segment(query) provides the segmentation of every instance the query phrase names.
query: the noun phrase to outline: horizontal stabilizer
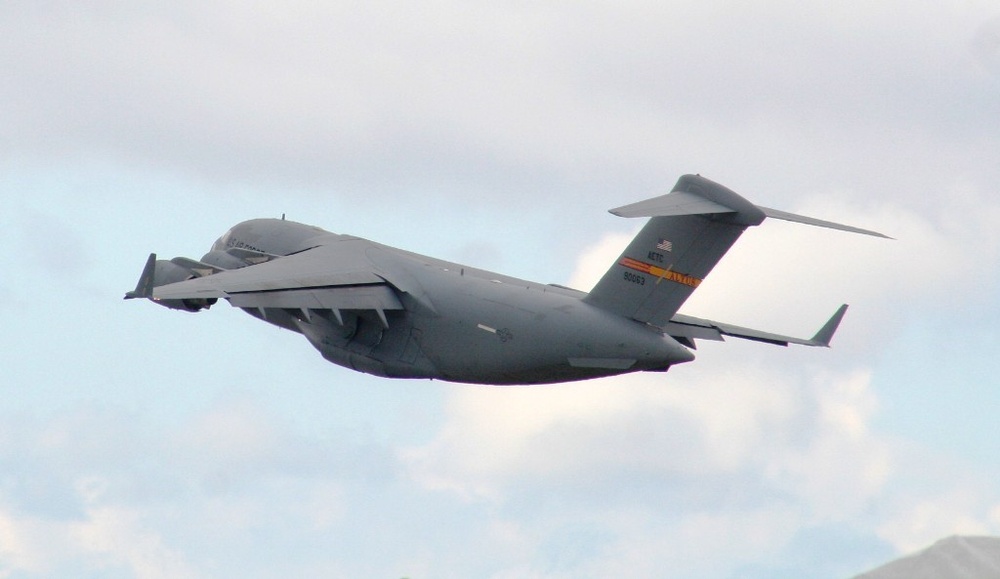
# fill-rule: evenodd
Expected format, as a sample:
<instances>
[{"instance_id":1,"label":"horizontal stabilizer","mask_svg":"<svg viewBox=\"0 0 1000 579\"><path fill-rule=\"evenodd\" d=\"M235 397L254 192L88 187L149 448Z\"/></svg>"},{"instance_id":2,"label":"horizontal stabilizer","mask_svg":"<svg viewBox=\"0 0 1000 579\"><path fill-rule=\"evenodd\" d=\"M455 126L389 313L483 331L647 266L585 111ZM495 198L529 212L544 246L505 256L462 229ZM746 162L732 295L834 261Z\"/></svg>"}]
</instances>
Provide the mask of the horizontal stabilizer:
<instances>
[{"instance_id":1,"label":"horizontal stabilizer","mask_svg":"<svg viewBox=\"0 0 1000 579\"><path fill-rule=\"evenodd\" d=\"M669 194L612 209L608 211L617 216L626 218L664 216L694 215L699 214L728 213L735 211L728 207L705 198L697 194L680 191L676 191Z\"/></svg>"},{"instance_id":2,"label":"horizontal stabilizer","mask_svg":"<svg viewBox=\"0 0 1000 579\"><path fill-rule=\"evenodd\" d=\"M757 206L768 217L777 219L833 229L891 239L892 238L884 234L874 231L837 223L799 215L765 207Z\"/></svg>"},{"instance_id":3,"label":"horizontal stabilizer","mask_svg":"<svg viewBox=\"0 0 1000 579\"><path fill-rule=\"evenodd\" d=\"M734 219L746 225L758 225L766 217L844 231L891 239L889 236L871 230L795 214L771 208L755 205L729 190L698 176L685 175L671 193L609 210L614 215L627 218L646 217L671 217L691 215L726 214L735 214Z\"/></svg>"}]
</instances>

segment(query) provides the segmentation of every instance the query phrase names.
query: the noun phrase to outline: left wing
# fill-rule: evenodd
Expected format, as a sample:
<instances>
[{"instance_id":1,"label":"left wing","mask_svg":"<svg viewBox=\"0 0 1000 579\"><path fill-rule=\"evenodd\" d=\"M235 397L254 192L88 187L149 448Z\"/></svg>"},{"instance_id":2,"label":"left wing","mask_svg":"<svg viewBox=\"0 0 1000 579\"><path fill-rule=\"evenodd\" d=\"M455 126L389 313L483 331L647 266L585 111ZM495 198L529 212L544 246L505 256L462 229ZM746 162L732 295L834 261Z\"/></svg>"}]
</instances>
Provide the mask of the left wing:
<instances>
[{"instance_id":1,"label":"left wing","mask_svg":"<svg viewBox=\"0 0 1000 579\"><path fill-rule=\"evenodd\" d=\"M388 310L403 310L403 306L384 278L374 273L361 248L338 244L320 246L306 251L238 269L225 271L153 288L150 297L154 300L200 300L227 299L234 307L264 309L269 308L298 309L307 314L311 310L331 310L338 318L340 310L374 310L382 322L387 325L384 312Z\"/></svg>"},{"instance_id":2,"label":"left wing","mask_svg":"<svg viewBox=\"0 0 1000 579\"><path fill-rule=\"evenodd\" d=\"M785 346L796 344L809 346L828 347L848 308L847 303L840 307L812 338L806 339L787 336L746 328L681 314L676 314L664 328L664 332L694 348L694 339L702 339L722 341L724 335Z\"/></svg>"}]
</instances>

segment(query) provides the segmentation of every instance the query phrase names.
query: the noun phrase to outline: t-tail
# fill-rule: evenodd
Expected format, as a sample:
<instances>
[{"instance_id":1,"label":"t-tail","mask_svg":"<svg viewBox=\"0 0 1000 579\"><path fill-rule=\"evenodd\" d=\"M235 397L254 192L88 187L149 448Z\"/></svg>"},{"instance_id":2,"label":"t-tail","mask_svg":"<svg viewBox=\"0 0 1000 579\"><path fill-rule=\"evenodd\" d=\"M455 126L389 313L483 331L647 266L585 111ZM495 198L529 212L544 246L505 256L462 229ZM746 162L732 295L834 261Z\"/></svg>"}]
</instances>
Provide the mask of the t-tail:
<instances>
[{"instance_id":1,"label":"t-tail","mask_svg":"<svg viewBox=\"0 0 1000 579\"><path fill-rule=\"evenodd\" d=\"M679 309L746 229L760 224L768 217L887 238L881 233L789 213L755 205L724 186L697 175L683 175L669 194L610 210L613 214L623 217L647 217L651 218L585 299L587 303L623 316L665 329ZM820 336L820 340L814 345L828 345L830 336Z\"/></svg>"}]
</instances>

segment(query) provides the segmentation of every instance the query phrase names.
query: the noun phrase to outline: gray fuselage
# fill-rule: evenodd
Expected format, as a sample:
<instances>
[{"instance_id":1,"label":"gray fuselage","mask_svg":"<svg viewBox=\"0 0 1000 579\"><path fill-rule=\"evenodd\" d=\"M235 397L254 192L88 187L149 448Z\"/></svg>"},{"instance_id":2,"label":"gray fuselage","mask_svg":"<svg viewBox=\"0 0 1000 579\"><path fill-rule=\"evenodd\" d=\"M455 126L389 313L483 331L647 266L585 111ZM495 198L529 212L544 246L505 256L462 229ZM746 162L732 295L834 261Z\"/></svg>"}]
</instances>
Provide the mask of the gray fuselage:
<instances>
[{"instance_id":1,"label":"gray fuselage","mask_svg":"<svg viewBox=\"0 0 1000 579\"><path fill-rule=\"evenodd\" d=\"M331 362L359 371L387 377L439 379L466 383L521 384L562 382L646 370L666 370L671 365L693 360L692 352L653 326L626 318L582 302L585 293L556 286L540 284L411 253L355 237L332 234L317 228L283 220L259 219L238 224L218 240L202 261L233 267L231 250L240 249L285 256L323 245L341 268L372 271L393 288L403 308L378 311L363 309L330 312L280 308L242 308L249 313L274 325L301 333Z\"/></svg>"}]
</instances>

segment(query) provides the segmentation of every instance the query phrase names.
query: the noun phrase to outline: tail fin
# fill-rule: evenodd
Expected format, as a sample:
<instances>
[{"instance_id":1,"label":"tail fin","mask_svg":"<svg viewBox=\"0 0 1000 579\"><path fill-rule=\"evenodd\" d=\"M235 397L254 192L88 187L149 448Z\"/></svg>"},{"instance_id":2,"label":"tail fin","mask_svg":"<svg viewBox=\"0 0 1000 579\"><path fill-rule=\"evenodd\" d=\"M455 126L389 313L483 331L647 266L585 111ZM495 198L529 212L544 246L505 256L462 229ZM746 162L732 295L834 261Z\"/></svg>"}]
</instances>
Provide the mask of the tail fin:
<instances>
[{"instance_id":1,"label":"tail fin","mask_svg":"<svg viewBox=\"0 0 1000 579\"><path fill-rule=\"evenodd\" d=\"M683 175L670 194L610 210L613 214L624 217L652 217L584 300L597 307L659 327L665 326L747 227L758 225L769 217L885 237L875 232L756 206L727 188L697 175Z\"/></svg>"}]
</instances>

